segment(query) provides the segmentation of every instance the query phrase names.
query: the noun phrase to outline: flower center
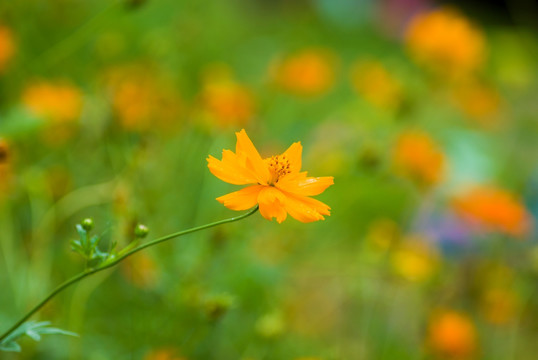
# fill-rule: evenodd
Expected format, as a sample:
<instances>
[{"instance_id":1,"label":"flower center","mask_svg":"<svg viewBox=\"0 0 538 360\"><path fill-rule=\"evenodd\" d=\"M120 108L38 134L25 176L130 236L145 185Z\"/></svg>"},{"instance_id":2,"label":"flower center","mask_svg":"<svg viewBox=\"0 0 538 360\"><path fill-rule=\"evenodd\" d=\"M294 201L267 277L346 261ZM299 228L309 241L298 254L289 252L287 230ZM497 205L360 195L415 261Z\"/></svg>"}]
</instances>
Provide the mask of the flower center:
<instances>
[{"instance_id":1,"label":"flower center","mask_svg":"<svg viewBox=\"0 0 538 360\"><path fill-rule=\"evenodd\" d=\"M269 169L272 177L270 181L269 185L274 185L282 177L291 172L289 160L287 159L285 155L272 156L272 157L268 159Z\"/></svg>"}]
</instances>

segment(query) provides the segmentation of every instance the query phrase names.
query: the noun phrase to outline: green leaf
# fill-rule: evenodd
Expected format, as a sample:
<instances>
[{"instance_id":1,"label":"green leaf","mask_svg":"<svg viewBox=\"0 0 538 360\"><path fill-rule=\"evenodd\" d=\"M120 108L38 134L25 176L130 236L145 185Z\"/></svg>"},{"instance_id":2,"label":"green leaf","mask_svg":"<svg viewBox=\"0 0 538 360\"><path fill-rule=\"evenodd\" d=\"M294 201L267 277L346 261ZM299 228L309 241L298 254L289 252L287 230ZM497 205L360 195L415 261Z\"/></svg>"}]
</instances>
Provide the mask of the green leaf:
<instances>
[{"instance_id":1,"label":"green leaf","mask_svg":"<svg viewBox=\"0 0 538 360\"><path fill-rule=\"evenodd\" d=\"M96 247L99 243L101 239L99 236L95 235L90 239L90 243L92 247Z\"/></svg>"},{"instance_id":2,"label":"green leaf","mask_svg":"<svg viewBox=\"0 0 538 360\"><path fill-rule=\"evenodd\" d=\"M39 322L33 321L28 321L21 325L0 343L0 351L13 351L17 352L21 351L20 345L14 341L25 335L36 341L41 341L41 335L50 334L57 334L71 336L78 336L78 334L57 328L52 327L48 327L51 323L48 321Z\"/></svg>"},{"instance_id":3,"label":"green leaf","mask_svg":"<svg viewBox=\"0 0 538 360\"><path fill-rule=\"evenodd\" d=\"M0 344L0 351L9 352L20 352L21 350L21 348L19 344L14 341L10 341L10 342Z\"/></svg>"},{"instance_id":4,"label":"green leaf","mask_svg":"<svg viewBox=\"0 0 538 360\"><path fill-rule=\"evenodd\" d=\"M85 229L79 224L77 224L76 227L77 233L79 234L80 238L80 243L86 254L88 254L90 251L90 246L88 239L88 235Z\"/></svg>"}]
</instances>

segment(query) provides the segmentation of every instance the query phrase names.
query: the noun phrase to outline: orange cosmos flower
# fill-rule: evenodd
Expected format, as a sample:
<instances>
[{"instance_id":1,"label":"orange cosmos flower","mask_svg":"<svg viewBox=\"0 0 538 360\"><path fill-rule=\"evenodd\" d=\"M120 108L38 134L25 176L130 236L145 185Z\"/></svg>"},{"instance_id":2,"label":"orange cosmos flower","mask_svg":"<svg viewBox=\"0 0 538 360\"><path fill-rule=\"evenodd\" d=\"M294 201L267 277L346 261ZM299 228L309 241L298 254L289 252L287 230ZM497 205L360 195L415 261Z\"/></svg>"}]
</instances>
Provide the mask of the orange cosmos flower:
<instances>
[{"instance_id":1,"label":"orange cosmos flower","mask_svg":"<svg viewBox=\"0 0 538 360\"><path fill-rule=\"evenodd\" d=\"M473 189L455 199L454 204L456 210L465 217L475 221L487 228L500 231L517 236L521 236L527 233L530 229L531 218L523 204L507 191L493 187L481 186Z\"/></svg>"},{"instance_id":2,"label":"orange cosmos flower","mask_svg":"<svg viewBox=\"0 0 538 360\"><path fill-rule=\"evenodd\" d=\"M236 133L237 141L235 153L230 150L223 150L223 159L219 160L210 155L207 159L209 168L213 175L226 182L237 185L251 185L241 190L216 198L226 207L233 210L246 210L258 204L262 216L271 221L273 217L280 223L286 219L288 213L294 218L302 222L311 222L324 219L324 215L330 215L330 208L325 204L309 197L320 194L328 187L333 184L333 177L308 177L306 172L301 172L301 163L302 147L300 142L293 143L283 154L264 159L260 155L244 130Z\"/></svg>"}]
</instances>

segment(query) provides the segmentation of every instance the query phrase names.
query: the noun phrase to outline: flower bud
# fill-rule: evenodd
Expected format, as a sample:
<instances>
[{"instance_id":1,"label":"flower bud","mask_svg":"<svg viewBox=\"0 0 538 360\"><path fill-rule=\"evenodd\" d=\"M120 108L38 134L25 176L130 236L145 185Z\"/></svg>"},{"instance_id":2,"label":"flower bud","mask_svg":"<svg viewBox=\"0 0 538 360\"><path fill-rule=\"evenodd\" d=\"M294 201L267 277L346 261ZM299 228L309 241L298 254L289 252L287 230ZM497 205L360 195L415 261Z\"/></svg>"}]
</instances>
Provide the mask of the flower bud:
<instances>
[{"instance_id":1,"label":"flower bud","mask_svg":"<svg viewBox=\"0 0 538 360\"><path fill-rule=\"evenodd\" d=\"M94 225L93 220L94 219L89 218L85 218L87 219L82 220L81 225L83 229L87 232L91 231L92 230Z\"/></svg>"},{"instance_id":2,"label":"flower bud","mask_svg":"<svg viewBox=\"0 0 538 360\"><path fill-rule=\"evenodd\" d=\"M149 231L148 227L142 224L138 224L135 228L134 230L134 234L136 238L140 238L141 239L146 237L149 232Z\"/></svg>"}]
</instances>

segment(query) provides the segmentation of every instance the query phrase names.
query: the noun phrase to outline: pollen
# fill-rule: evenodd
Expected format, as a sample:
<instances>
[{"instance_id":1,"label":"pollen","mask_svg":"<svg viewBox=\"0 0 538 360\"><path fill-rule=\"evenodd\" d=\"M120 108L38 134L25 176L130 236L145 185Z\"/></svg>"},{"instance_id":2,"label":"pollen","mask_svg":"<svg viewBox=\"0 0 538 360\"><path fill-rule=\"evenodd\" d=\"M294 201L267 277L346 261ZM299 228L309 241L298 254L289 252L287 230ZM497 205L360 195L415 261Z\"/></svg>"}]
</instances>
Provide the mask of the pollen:
<instances>
[{"instance_id":1,"label":"pollen","mask_svg":"<svg viewBox=\"0 0 538 360\"><path fill-rule=\"evenodd\" d=\"M271 184L277 183L279 179L288 174L291 173L289 159L287 159L285 155L276 155L268 159L269 168L272 176Z\"/></svg>"}]
</instances>

